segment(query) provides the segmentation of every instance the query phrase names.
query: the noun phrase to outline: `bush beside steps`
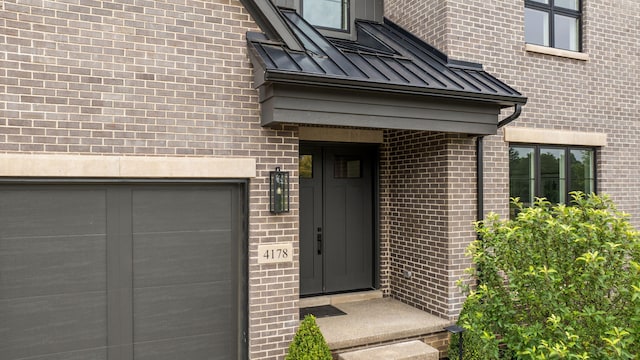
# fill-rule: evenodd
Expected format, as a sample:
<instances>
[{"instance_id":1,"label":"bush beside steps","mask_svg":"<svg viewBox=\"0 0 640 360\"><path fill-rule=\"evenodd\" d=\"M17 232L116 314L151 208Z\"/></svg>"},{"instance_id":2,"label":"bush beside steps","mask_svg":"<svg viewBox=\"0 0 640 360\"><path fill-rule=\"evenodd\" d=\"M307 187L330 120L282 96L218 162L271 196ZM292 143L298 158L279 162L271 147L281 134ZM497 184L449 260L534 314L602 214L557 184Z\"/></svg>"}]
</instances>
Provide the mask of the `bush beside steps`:
<instances>
[{"instance_id":1,"label":"bush beside steps","mask_svg":"<svg viewBox=\"0 0 640 360\"><path fill-rule=\"evenodd\" d=\"M316 323L316 318L312 315L306 315L300 325L289 348L288 353L285 360L332 360L331 352L319 328Z\"/></svg>"}]
</instances>

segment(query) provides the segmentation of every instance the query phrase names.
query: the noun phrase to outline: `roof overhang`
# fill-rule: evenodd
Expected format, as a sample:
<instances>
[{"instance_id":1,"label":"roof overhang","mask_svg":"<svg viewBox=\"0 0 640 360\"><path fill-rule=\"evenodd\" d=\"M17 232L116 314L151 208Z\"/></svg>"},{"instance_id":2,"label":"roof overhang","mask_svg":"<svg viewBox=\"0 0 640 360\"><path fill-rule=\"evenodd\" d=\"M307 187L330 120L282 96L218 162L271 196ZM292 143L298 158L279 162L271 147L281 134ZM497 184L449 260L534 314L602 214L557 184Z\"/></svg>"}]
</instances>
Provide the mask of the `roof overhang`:
<instances>
[{"instance_id":1,"label":"roof overhang","mask_svg":"<svg viewBox=\"0 0 640 360\"><path fill-rule=\"evenodd\" d=\"M434 96L414 95L382 91L360 90L345 88L285 83L265 83L259 89L259 98L261 105L261 125L266 126L287 123L391 129L422 130L462 133L482 135L493 134L497 132L498 117L501 107L496 104Z\"/></svg>"},{"instance_id":2,"label":"roof overhang","mask_svg":"<svg viewBox=\"0 0 640 360\"><path fill-rule=\"evenodd\" d=\"M383 23L359 22L359 40L349 41L326 38L292 10L276 9L283 15L278 17L300 41L304 47L303 51L293 49L281 40L259 33L247 33L248 51L254 68L254 85L259 91L263 127L284 123L436 131L486 135L498 133L500 109L514 106L518 109L528 100L515 90L483 70L481 65L453 60L387 20Z\"/></svg>"},{"instance_id":3,"label":"roof overhang","mask_svg":"<svg viewBox=\"0 0 640 360\"><path fill-rule=\"evenodd\" d=\"M254 78L254 86L258 88L265 84L279 84L304 85L320 87L325 87L329 90L335 88L348 89L354 91L372 91L399 94L423 96L427 97L444 98L463 101L469 101L491 103L502 108L509 107L519 104L523 105L527 101L514 101L514 97L497 94L476 93L472 94L448 89L411 86L391 83L371 82L342 77L313 74L301 74L292 72L263 69L258 66ZM259 62L254 61L254 65Z\"/></svg>"}]
</instances>

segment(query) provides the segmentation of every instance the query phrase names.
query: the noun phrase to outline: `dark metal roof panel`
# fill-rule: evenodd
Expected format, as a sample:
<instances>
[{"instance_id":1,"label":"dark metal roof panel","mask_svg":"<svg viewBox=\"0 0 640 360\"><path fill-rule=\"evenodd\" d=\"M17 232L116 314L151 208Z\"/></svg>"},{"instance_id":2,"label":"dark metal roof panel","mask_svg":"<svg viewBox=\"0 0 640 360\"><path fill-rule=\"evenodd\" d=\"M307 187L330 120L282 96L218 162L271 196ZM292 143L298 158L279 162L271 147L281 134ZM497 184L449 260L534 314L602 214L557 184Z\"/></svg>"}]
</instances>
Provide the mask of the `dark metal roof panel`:
<instances>
[{"instance_id":1,"label":"dark metal roof panel","mask_svg":"<svg viewBox=\"0 0 640 360\"><path fill-rule=\"evenodd\" d=\"M296 62L303 72L319 74L322 73L326 73L323 69L313 57L305 53L291 52L290 55L292 60Z\"/></svg>"},{"instance_id":2,"label":"dark metal roof panel","mask_svg":"<svg viewBox=\"0 0 640 360\"><path fill-rule=\"evenodd\" d=\"M341 84L354 83L360 88L380 89L393 88L395 92L403 88L413 93L419 92L455 96L486 101L496 101L504 105L526 102L526 98L515 90L483 70L481 65L450 60L443 54L426 43L387 20L384 24L365 21L356 21L358 40L354 41L326 38L293 10L281 9L283 17L305 48L304 52L291 50L286 45L267 40L263 37L252 34L247 37L249 45L262 60L266 74L276 79L280 73L288 79L298 78L301 82L307 80L317 82L325 77L328 84L338 80Z\"/></svg>"},{"instance_id":3,"label":"dark metal roof panel","mask_svg":"<svg viewBox=\"0 0 640 360\"><path fill-rule=\"evenodd\" d=\"M355 53L344 53L356 67L357 66L363 74L363 77L371 81L378 81L382 82L389 81L389 78L385 76L383 72L373 66L367 61L359 54Z\"/></svg>"},{"instance_id":4,"label":"dark metal roof panel","mask_svg":"<svg viewBox=\"0 0 640 360\"><path fill-rule=\"evenodd\" d=\"M262 47L263 51L268 57L271 63L274 67L282 70L293 71L299 71L302 69L298 64L289 54L291 53L285 51L281 51L281 48L277 48L271 45L266 45Z\"/></svg>"}]
</instances>

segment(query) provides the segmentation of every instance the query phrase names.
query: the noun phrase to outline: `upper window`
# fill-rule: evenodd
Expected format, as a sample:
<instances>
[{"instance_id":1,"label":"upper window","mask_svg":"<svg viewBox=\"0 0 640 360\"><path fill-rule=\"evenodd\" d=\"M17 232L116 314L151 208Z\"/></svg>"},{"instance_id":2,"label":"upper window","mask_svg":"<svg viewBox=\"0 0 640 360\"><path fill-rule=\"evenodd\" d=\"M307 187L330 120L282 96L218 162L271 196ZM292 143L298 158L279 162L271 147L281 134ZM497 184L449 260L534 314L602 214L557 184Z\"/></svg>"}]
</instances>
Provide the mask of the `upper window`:
<instances>
[{"instance_id":1,"label":"upper window","mask_svg":"<svg viewBox=\"0 0 640 360\"><path fill-rule=\"evenodd\" d=\"M562 147L535 145L511 145L509 151L509 178L510 198L519 197L521 202L526 206L531 206L535 197L543 197L552 203L569 203L571 199L569 193L573 191L581 191L585 193L595 192L595 152L594 148L574 147ZM511 208L511 216L515 215L515 209Z\"/></svg>"},{"instance_id":2,"label":"upper window","mask_svg":"<svg viewBox=\"0 0 640 360\"><path fill-rule=\"evenodd\" d=\"M344 31L348 31L349 13L348 0L302 0L302 14L303 18L313 25L316 26L333 30Z\"/></svg>"},{"instance_id":3,"label":"upper window","mask_svg":"<svg viewBox=\"0 0 640 360\"><path fill-rule=\"evenodd\" d=\"M551 47L573 51L581 51L581 0L525 0L525 40L527 43Z\"/></svg>"}]
</instances>

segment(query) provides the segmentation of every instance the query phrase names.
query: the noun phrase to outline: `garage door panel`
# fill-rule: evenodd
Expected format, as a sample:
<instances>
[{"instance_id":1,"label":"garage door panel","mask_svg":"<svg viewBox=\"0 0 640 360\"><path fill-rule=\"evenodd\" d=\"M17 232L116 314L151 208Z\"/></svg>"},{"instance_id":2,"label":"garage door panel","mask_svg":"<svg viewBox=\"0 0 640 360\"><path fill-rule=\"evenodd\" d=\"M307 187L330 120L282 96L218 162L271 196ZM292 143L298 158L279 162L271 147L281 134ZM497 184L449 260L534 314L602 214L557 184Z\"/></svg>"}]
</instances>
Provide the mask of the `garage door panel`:
<instances>
[{"instance_id":1,"label":"garage door panel","mask_svg":"<svg viewBox=\"0 0 640 360\"><path fill-rule=\"evenodd\" d=\"M87 235L79 236L24 238L18 238L0 239L0 299L6 299L22 297L64 293L72 293L92 291L104 291L106 284L106 239L104 235Z\"/></svg>"},{"instance_id":2,"label":"garage door panel","mask_svg":"<svg viewBox=\"0 0 640 360\"><path fill-rule=\"evenodd\" d=\"M106 209L105 190L63 190L56 188L42 190L24 191L16 190L0 192L0 222L3 238L69 235L105 234Z\"/></svg>"},{"instance_id":3,"label":"garage door panel","mask_svg":"<svg viewBox=\"0 0 640 360\"><path fill-rule=\"evenodd\" d=\"M164 360L237 359L246 356L244 345L240 347L240 328L245 321L238 312L238 306L245 300L240 297L243 233L241 215L241 186L232 184L159 183L96 183L89 184L0 184L0 360L112 360L145 359Z\"/></svg>"},{"instance_id":4,"label":"garage door panel","mask_svg":"<svg viewBox=\"0 0 640 360\"><path fill-rule=\"evenodd\" d=\"M75 351L65 352L60 353L43 355L43 356L30 357L27 359L18 359L21 360L108 360L107 348L101 348L99 349L95 349Z\"/></svg>"},{"instance_id":5,"label":"garage door panel","mask_svg":"<svg viewBox=\"0 0 640 360\"><path fill-rule=\"evenodd\" d=\"M0 300L0 353L3 359L19 359L27 357L78 350L101 348L106 346L107 321L106 316L106 297L104 292L94 292L12 299L8 300Z\"/></svg>"},{"instance_id":6,"label":"garage door panel","mask_svg":"<svg viewBox=\"0 0 640 360\"><path fill-rule=\"evenodd\" d=\"M228 330L233 329L234 320L230 303L231 297L231 284L227 282L215 282L217 283L191 284L175 286L134 289L134 343L140 342L209 334L224 329Z\"/></svg>"},{"instance_id":7,"label":"garage door panel","mask_svg":"<svg viewBox=\"0 0 640 360\"><path fill-rule=\"evenodd\" d=\"M190 283L200 283L216 281L230 281L231 257L231 231L195 231L194 232L162 233L135 235L133 241L134 275L133 279L135 287L143 287Z\"/></svg>"},{"instance_id":8,"label":"garage door panel","mask_svg":"<svg viewBox=\"0 0 640 360\"><path fill-rule=\"evenodd\" d=\"M194 229L205 230L230 230L232 212L219 210L232 208L232 192L230 188L223 187L219 189L211 189L204 191L199 188L176 189L164 188L160 191L146 190L137 190L133 192L133 232L137 234L151 232L190 231Z\"/></svg>"},{"instance_id":9,"label":"garage door panel","mask_svg":"<svg viewBox=\"0 0 640 360\"><path fill-rule=\"evenodd\" d=\"M229 344L233 342L228 332L219 331L219 332L202 336L150 342L135 345L133 357L137 360L174 360L178 359L201 360L224 360L231 359L230 354Z\"/></svg>"}]
</instances>

